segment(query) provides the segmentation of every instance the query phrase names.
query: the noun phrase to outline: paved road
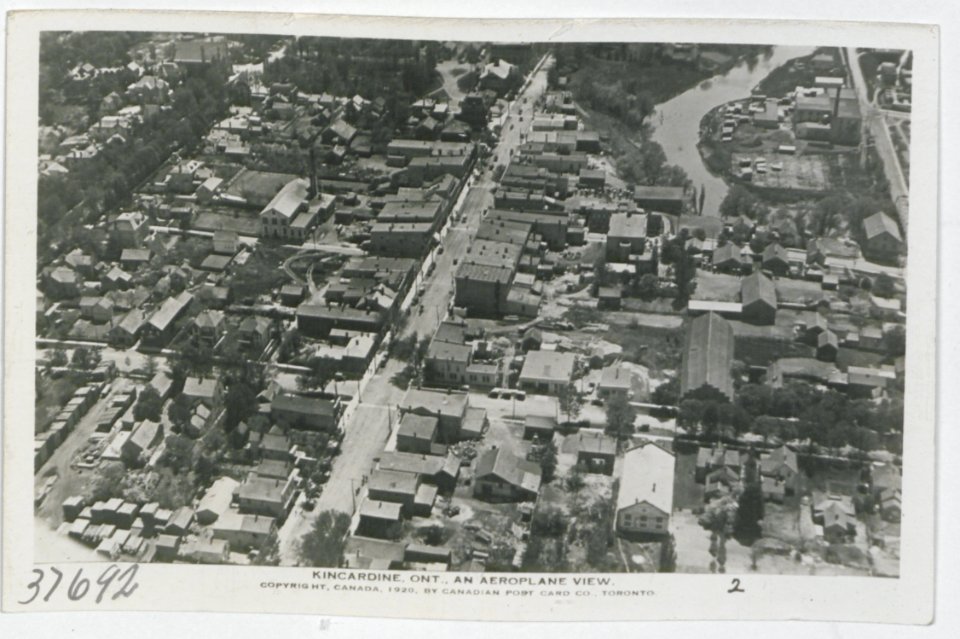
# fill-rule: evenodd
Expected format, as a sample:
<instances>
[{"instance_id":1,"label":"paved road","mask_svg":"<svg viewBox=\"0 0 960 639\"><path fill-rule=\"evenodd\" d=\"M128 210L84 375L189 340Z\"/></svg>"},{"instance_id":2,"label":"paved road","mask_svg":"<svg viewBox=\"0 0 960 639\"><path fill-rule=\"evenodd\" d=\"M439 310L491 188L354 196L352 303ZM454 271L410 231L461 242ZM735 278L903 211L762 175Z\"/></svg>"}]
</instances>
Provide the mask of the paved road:
<instances>
[{"instance_id":1,"label":"paved road","mask_svg":"<svg viewBox=\"0 0 960 639\"><path fill-rule=\"evenodd\" d=\"M843 51L859 99L861 111L864 121L869 128L875 141L877 151L884 165L885 173L890 185L890 195L897 208L900 224L905 234L907 233L909 206L909 189L893 144L884 114L868 96L867 92L868 88L859 63L859 56L855 48L849 48Z\"/></svg>"},{"instance_id":2,"label":"paved road","mask_svg":"<svg viewBox=\"0 0 960 639\"><path fill-rule=\"evenodd\" d=\"M330 509L353 514L362 499L363 490L357 491L390 437L390 407L396 406L404 394L391 383L391 378L405 366L404 362L389 359L382 370L374 372L364 385L354 412L344 419L345 436L341 455L335 459L330 478L312 512L301 510L302 496L278 534L282 566L297 564L296 550L299 539L310 529L317 513ZM425 311L414 310L405 334L415 332L422 337L430 337L445 316L453 290L454 260L460 257L475 234L484 210L492 205L492 177L478 165L474 185L469 187L453 210L447 227L441 232L443 252L436 250L426 259L414 289L423 286L422 305ZM528 115L533 104L546 88L547 62L546 57L540 64L521 96L528 98L525 106L519 98L514 104L509 117L518 117L522 110ZM504 133L494 153L505 162L520 142L520 132L529 129L531 117L525 115L523 123ZM427 278L424 274L432 261L437 262L433 274Z\"/></svg>"}]
</instances>

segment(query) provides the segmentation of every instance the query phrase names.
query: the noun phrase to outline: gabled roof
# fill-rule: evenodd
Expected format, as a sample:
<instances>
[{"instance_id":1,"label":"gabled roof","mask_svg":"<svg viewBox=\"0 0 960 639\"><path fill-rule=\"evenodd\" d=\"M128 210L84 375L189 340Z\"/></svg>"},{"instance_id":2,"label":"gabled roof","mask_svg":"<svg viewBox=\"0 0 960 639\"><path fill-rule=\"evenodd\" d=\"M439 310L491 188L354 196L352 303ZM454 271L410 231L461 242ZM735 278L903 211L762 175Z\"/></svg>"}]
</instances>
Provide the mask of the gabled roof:
<instances>
[{"instance_id":1,"label":"gabled roof","mask_svg":"<svg viewBox=\"0 0 960 639\"><path fill-rule=\"evenodd\" d=\"M478 480L488 475L493 475L516 487L535 492L539 490L541 471L537 465L522 459L501 448L495 448L487 451L477 459L474 475Z\"/></svg>"},{"instance_id":2,"label":"gabled roof","mask_svg":"<svg viewBox=\"0 0 960 639\"><path fill-rule=\"evenodd\" d=\"M762 260L765 265L768 262L776 260L781 261L784 263L788 263L788 255L786 249L778 243L774 242L766 246L762 253Z\"/></svg>"},{"instance_id":3,"label":"gabled roof","mask_svg":"<svg viewBox=\"0 0 960 639\"><path fill-rule=\"evenodd\" d=\"M889 216L881 212L879 212L863 220L863 224L866 238L870 240L882 234L887 234L891 236L899 242L903 242L900 230L895 221Z\"/></svg>"},{"instance_id":4,"label":"gabled roof","mask_svg":"<svg viewBox=\"0 0 960 639\"><path fill-rule=\"evenodd\" d=\"M626 451L624 455L622 473L617 501L617 512L632 505L646 502L669 516L672 511L675 455L652 443L648 443Z\"/></svg>"},{"instance_id":5,"label":"gabled roof","mask_svg":"<svg viewBox=\"0 0 960 639\"><path fill-rule=\"evenodd\" d=\"M681 373L681 396L705 385L712 386L732 400L734 394L733 381L730 371L734 350L734 337L731 325L720 316L714 313L709 313L696 318L690 323L683 355Z\"/></svg>"},{"instance_id":6,"label":"gabled roof","mask_svg":"<svg viewBox=\"0 0 960 639\"><path fill-rule=\"evenodd\" d=\"M744 307L751 305L756 302L760 301L775 309L777 308L777 296L774 284L770 279L759 271L755 271L741 280L741 301Z\"/></svg>"},{"instance_id":7,"label":"gabled roof","mask_svg":"<svg viewBox=\"0 0 960 639\"><path fill-rule=\"evenodd\" d=\"M733 242L730 242L715 249L712 258L712 263L715 265L719 265L729 261L741 262L741 248Z\"/></svg>"},{"instance_id":8,"label":"gabled roof","mask_svg":"<svg viewBox=\"0 0 960 639\"><path fill-rule=\"evenodd\" d=\"M290 181L285 185L280 190L261 212L261 215L268 212L274 212L290 220L298 211L300 207L307 198L309 184L307 180L299 178Z\"/></svg>"},{"instance_id":9,"label":"gabled roof","mask_svg":"<svg viewBox=\"0 0 960 639\"><path fill-rule=\"evenodd\" d=\"M784 466L796 473L799 469L796 452L784 445L775 449L761 459L761 472L765 474L777 471L780 467Z\"/></svg>"}]
</instances>

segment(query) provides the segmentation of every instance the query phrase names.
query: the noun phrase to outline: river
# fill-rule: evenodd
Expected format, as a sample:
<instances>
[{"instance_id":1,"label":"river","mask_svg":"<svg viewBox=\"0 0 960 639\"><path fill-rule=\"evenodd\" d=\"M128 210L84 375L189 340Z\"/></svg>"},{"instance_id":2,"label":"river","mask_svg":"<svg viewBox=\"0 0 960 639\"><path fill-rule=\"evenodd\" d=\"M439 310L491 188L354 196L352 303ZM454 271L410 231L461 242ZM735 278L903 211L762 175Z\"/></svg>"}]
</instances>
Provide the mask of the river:
<instances>
[{"instance_id":1,"label":"river","mask_svg":"<svg viewBox=\"0 0 960 639\"><path fill-rule=\"evenodd\" d=\"M697 148L700 121L709 110L723 103L749 96L753 88L773 70L791 59L811 54L816 47L784 46L775 46L770 53L758 55L752 68L743 60L726 73L712 77L668 101L657 106L656 112L651 119L653 127L652 139L661 144L666 155L668 163L677 165L684 169L698 192L702 184L706 187L704 215L718 215L719 207L729 188L723 179L712 174L704 164Z\"/></svg>"}]
</instances>

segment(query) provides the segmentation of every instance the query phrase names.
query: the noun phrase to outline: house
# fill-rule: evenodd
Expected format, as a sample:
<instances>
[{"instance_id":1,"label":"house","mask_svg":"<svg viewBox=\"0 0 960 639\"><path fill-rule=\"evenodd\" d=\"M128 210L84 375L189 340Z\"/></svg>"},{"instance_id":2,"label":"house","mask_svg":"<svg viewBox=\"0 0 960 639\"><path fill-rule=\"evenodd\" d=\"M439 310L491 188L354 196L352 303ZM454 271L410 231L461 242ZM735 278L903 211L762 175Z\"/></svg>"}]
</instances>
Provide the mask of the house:
<instances>
[{"instance_id":1,"label":"house","mask_svg":"<svg viewBox=\"0 0 960 639\"><path fill-rule=\"evenodd\" d=\"M155 560L163 562L171 562L176 559L179 551L181 540L180 536L168 534L159 534L155 541Z\"/></svg>"},{"instance_id":2,"label":"house","mask_svg":"<svg viewBox=\"0 0 960 639\"><path fill-rule=\"evenodd\" d=\"M875 465L871 467L871 484L875 497L879 498L880 494L884 491L891 490L901 490L902 482L902 474L900 468L890 463Z\"/></svg>"},{"instance_id":3,"label":"house","mask_svg":"<svg viewBox=\"0 0 960 639\"><path fill-rule=\"evenodd\" d=\"M251 449L258 453L263 459L283 461L288 461L292 458L291 451L291 442L275 425L266 433L252 433L250 437L250 443Z\"/></svg>"},{"instance_id":4,"label":"house","mask_svg":"<svg viewBox=\"0 0 960 639\"><path fill-rule=\"evenodd\" d=\"M740 482L740 474L729 466L721 466L715 468L707 473L704 478L704 500L708 501L731 493Z\"/></svg>"},{"instance_id":5,"label":"house","mask_svg":"<svg viewBox=\"0 0 960 639\"><path fill-rule=\"evenodd\" d=\"M186 290L176 296L167 298L156 311L152 314L143 327L144 337L156 342L164 341L172 336L176 321L186 312L193 300L193 296Z\"/></svg>"},{"instance_id":6,"label":"house","mask_svg":"<svg viewBox=\"0 0 960 639\"><path fill-rule=\"evenodd\" d=\"M163 428L161 424L147 419L135 426L128 437L121 445L121 457L128 466L136 466L141 462L144 454L158 444L163 439Z\"/></svg>"},{"instance_id":7,"label":"house","mask_svg":"<svg viewBox=\"0 0 960 639\"><path fill-rule=\"evenodd\" d=\"M453 343L434 339L430 344L424 359L425 375L428 383L439 385L461 385L468 382L467 371L472 359L472 350L469 345Z\"/></svg>"},{"instance_id":8,"label":"house","mask_svg":"<svg viewBox=\"0 0 960 639\"><path fill-rule=\"evenodd\" d=\"M536 464L520 458L502 448L493 448L478 457L475 464L473 493L475 497L490 501L517 501L534 500L538 496L541 480L541 468Z\"/></svg>"},{"instance_id":9,"label":"house","mask_svg":"<svg viewBox=\"0 0 960 639\"><path fill-rule=\"evenodd\" d=\"M501 96L513 89L518 88L522 82L522 77L519 67L499 58L495 58L483 67L479 80L479 86L481 90L490 90Z\"/></svg>"},{"instance_id":10,"label":"house","mask_svg":"<svg viewBox=\"0 0 960 639\"><path fill-rule=\"evenodd\" d=\"M80 291L80 283L81 279L77 273L72 269L64 266L60 266L53 269L47 277L45 292L52 297L58 299L64 299L76 297Z\"/></svg>"},{"instance_id":11,"label":"house","mask_svg":"<svg viewBox=\"0 0 960 639\"><path fill-rule=\"evenodd\" d=\"M557 426L556 419L552 416L527 414L524 419L523 440L531 440L552 441Z\"/></svg>"},{"instance_id":12,"label":"house","mask_svg":"<svg viewBox=\"0 0 960 639\"><path fill-rule=\"evenodd\" d=\"M195 519L195 511L185 506L174 511L164 527L164 533L180 536L187 535Z\"/></svg>"},{"instance_id":13,"label":"house","mask_svg":"<svg viewBox=\"0 0 960 639\"><path fill-rule=\"evenodd\" d=\"M270 340L270 336L272 324L271 320L262 316L247 316L241 323L238 330L238 341L243 348L255 351L259 351L263 349Z\"/></svg>"},{"instance_id":14,"label":"house","mask_svg":"<svg viewBox=\"0 0 960 639\"><path fill-rule=\"evenodd\" d=\"M577 439L577 462L586 472L613 475L614 465L617 449L617 441L599 432L579 432Z\"/></svg>"},{"instance_id":15,"label":"house","mask_svg":"<svg viewBox=\"0 0 960 639\"><path fill-rule=\"evenodd\" d=\"M386 502L370 499L364 499L359 508L359 522L356 530L356 534L364 536L385 539L393 538L397 535L401 518L402 505L398 503Z\"/></svg>"},{"instance_id":16,"label":"house","mask_svg":"<svg viewBox=\"0 0 960 639\"><path fill-rule=\"evenodd\" d=\"M218 377L212 377L202 378L195 376L191 376L186 378L183 389L181 394L188 400L193 403L202 403L208 408L212 408L219 400L221 392L221 386Z\"/></svg>"},{"instance_id":17,"label":"house","mask_svg":"<svg viewBox=\"0 0 960 639\"><path fill-rule=\"evenodd\" d=\"M398 451L412 453L431 454L439 434L439 419L434 416L426 416L413 413L406 413L401 418L400 425L398 430L396 446Z\"/></svg>"},{"instance_id":18,"label":"house","mask_svg":"<svg viewBox=\"0 0 960 639\"><path fill-rule=\"evenodd\" d=\"M251 473L239 487L237 496L240 512L247 514L258 514L276 518L279 521L283 521L292 506L296 496L296 482L300 477L295 473L286 479L275 479L259 477L255 473Z\"/></svg>"},{"instance_id":19,"label":"house","mask_svg":"<svg viewBox=\"0 0 960 639\"><path fill-rule=\"evenodd\" d=\"M269 516L254 514L241 514L235 510L229 509L222 512L212 526L213 538L228 541L231 549L240 552L245 552L255 549L260 549L277 531L277 519Z\"/></svg>"},{"instance_id":20,"label":"house","mask_svg":"<svg viewBox=\"0 0 960 639\"><path fill-rule=\"evenodd\" d=\"M718 468L731 468L739 478L742 463L741 456L738 451L730 449L721 446L712 448L702 447L699 448L695 468L695 480L699 482L705 482L707 475Z\"/></svg>"},{"instance_id":21,"label":"house","mask_svg":"<svg viewBox=\"0 0 960 639\"><path fill-rule=\"evenodd\" d=\"M717 314L712 312L693 319L690 323L683 353L681 371L681 398L711 398L732 401L734 394L733 381L730 368L733 362L734 348L734 336L731 324Z\"/></svg>"},{"instance_id":22,"label":"house","mask_svg":"<svg viewBox=\"0 0 960 639\"><path fill-rule=\"evenodd\" d=\"M482 421L486 420L485 410L481 409L474 409L469 406L469 395L464 393L411 388L406 393L399 406L402 417L410 413L421 416L438 418L438 441L447 444L454 443L468 437L474 436L476 426L471 423L478 419Z\"/></svg>"},{"instance_id":23,"label":"house","mask_svg":"<svg viewBox=\"0 0 960 639\"><path fill-rule=\"evenodd\" d=\"M778 276L784 276L788 274L790 270L790 263L786 249L778 243L774 242L766 246L762 252L761 263L763 269L772 273Z\"/></svg>"},{"instance_id":24,"label":"house","mask_svg":"<svg viewBox=\"0 0 960 639\"><path fill-rule=\"evenodd\" d=\"M835 361L839 352L839 338L832 330L827 330L817 335L816 358L821 361L830 362Z\"/></svg>"},{"instance_id":25,"label":"house","mask_svg":"<svg viewBox=\"0 0 960 639\"><path fill-rule=\"evenodd\" d=\"M211 347L215 346L223 335L225 328L225 317L223 311L215 310L206 310L199 313L194 319L192 330L193 338L201 344Z\"/></svg>"},{"instance_id":26,"label":"house","mask_svg":"<svg viewBox=\"0 0 960 639\"><path fill-rule=\"evenodd\" d=\"M383 470L410 473L419 477L423 483L434 485L441 491L448 492L455 488L460 471L460 459L451 454L445 456L426 454L418 454L399 451L390 451L382 454L377 468Z\"/></svg>"},{"instance_id":27,"label":"house","mask_svg":"<svg viewBox=\"0 0 960 639\"><path fill-rule=\"evenodd\" d=\"M83 319L88 319L96 323L104 323L108 322L112 319L114 304L109 297L89 296L84 296L80 298L79 306Z\"/></svg>"},{"instance_id":28,"label":"house","mask_svg":"<svg viewBox=\"0 0 960 639\"><path fill-rule=\"evenodd\" d=\"M420 484L419 477L414 474L379 469L373 471L370 476L367 485L368 496L370 499L393 503L398 503L402 505L401 514L411 515L415 509L414 504Z\"/></svg>"},{"instance_id":29,"label":"house","mask_svg":"<svg viewBox=\"0 0 960 639\"><path fill-rule=\"evenodd\" d=\"M518 382L520 387L531 392L558 395L568 388L572 381L576 362L574 354L551 351L538 350L527 352Z\"/></svg>"},{"instance_id":30,"label":"house","mask_svg":"<svg viewBox=\"0 0 960 639\"><path fill-rule=\"evenodd\" d=\"M866 244L863 251L873 257L889 261L896 258L902 250L904 242L899 226L890 216L881 211L863 220L863 227Z\"/></svg>"},{"instance_id":31,"label":"house","mask_svg":"<svg viewBox=\"0 0 960 639\"><path fill-rule=\"evenodd\" d=\"M280 291L280 300L282 305L293 307L297 306L303 301L305 293L304 287L302 285L294 284L285 284Z\"/></svg>"},{"instance_id":32,"label":"house","mask_svg":"<svg viewBox=\"0 0 960 639\"><path fill-rule=\"evenodd\" d=\"M711 263L715 271L733 274L738 274L742 272L744 268L744 260L741 247L731 241L721 246L717 247L714 251L711 259Z\"/></svg>"},{"instance_id":33,"label":"house","mask_svg":"<svg viewBox=\"0 0 960 639\"><path fill-rule=\"evenodd\" d=\"M629 368L621 364L613 364L602 369L600 379L597 386L597 393L598 397L607 400L617 396L629 399L632 395L633 376Z\"/></svg>"},{"instance_id":34,"label":"house","mask_svg":"<svg viewBox=\"0 0 960 639\"><path fill-rule=\"evenodd\" d=\"M669 531L669 526L673 505L673 494L675 455L652 443L648 443L629 450L624 454L616 510L616 531L623 536L644 535L666 535Z\"/></svg>"},{"instance_id":35,"label":"house","mask_svg":"<svg viewBox=\"0 0 960 639\"><path fill-rule=\"evenodd\" d=\"M141 212L137 211L120 213L113 221L110 226L109 234L111 238L120 249L135 248L141 244L149 229L146 216Z\"/></svg>"},{"instance_id":36,"label":"house","mask_svg":"<svg viewBox=\"0 0 960 639\"><path fill-rule=\"evenodd\" d=\"M779 480L785 482L787 494L791 494L794 490L799 473L799 467L796 452L783 445L761 456L760 461L760 471L762 476Z\"/></svg>"},{"instance_id":37,"label":"house","mask_svg":"<svg viewBox=\"0 0 960 639\"><path fill-rule=\"evenodd\" d=\"M754 324L763 325L771 325L775 323L776 313L778 304L776 290L772 280L759 271L755 271L741 280L741 316L744 320Z\"/></svg>"},{"instance_id":38,"label":"house","mask_svg":"<svg viewBox=\"0 0 960 639\"><path fill-rule=\"evenodd\" d=\"M202 525L210 525L230 509L235 491L239 488L240 482L230 477L223 476L219 478L206 490L197 507L196 515L198 523Z\"/></svg>"},{"instance_id":39,"label":"house","mask_svg":"<svg viewBox=\"0 0 960 639\"><path fill-rule=\"evenodd\" d=\"M235 255L239 247L239 235L236 231L222 230L218 230L214 232L212 240L213 244L213 253L221 255Z\"/></svg>"},{"instance_id":40,"label":"house","mask_svg":"<svg viewBox=\"0 0 960 639\"><path fill-rule=\"evenodd\" d=\"M630 262L630 255L643 254L646 243L648 220L646 215L629 212L617 213L610 216L609 227L606 238L606 258L608 262Z\"/></svg>"},{"instance_id":41,"label":"house","mask_svg":"<svg viewBox=\"0 0 960 639\"><path fill-rule=\"evenodd\" d=\"M879 496L879 510L883 519L894 524L900 522L902 513L902 495L900 489L894 488L889 488L882 491Z\"/></svg>"},{"instance_id":42,"label":"house","mask_svg":"<svg viewBox=\"0 0 960 639\"><path fill-rule=\"evenodd\" d=\"M296 395L281 394L275 397L271 403L271 416L277 423L284 423L299 429L335 432L339 429L338 423L342 409L340 398L328 399L309 398Z\"/></svg>"}]
</instances>

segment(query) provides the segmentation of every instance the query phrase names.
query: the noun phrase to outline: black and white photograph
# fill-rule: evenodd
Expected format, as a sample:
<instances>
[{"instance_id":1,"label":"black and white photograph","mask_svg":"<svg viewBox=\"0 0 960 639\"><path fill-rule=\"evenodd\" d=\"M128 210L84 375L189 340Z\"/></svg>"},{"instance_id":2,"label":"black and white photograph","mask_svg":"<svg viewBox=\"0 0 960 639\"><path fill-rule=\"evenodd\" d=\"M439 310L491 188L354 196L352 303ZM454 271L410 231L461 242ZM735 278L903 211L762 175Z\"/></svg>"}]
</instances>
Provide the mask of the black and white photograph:
<instances>
[{"instance_id":1,"label":"black and white photograph","mask_svg":"<svg viewBox=\"0 0 960 639\"><path fill-rule=\"evenodd\" d=\"M908 351L933 339L930 294L915 298L909 222L935 227L936 203L911 206L911 123L915 105L938 98L915 88L913 39L870 46L806 39L713 39L570 41L392 37L201 29L135 29L38 31L34 229L18 241L32 244L35 286L21 312L34 360L16 371L33 406L32 519L17 522L33 546L33 561L71 574L71 565L120 567L103 592L125 597L122 568L159 564L220 573L307 567L360 594L401 572L456 595L502 595L513 586L567 584L654 573L712 575L735 592L742 579L770 576L888 581L901 578L901 529L917 509L903 483L931 471L927 462L904 463L911 439L932 441L932 422L906 418L905 406L932 372L907 367ZM610 597L645 596L641 585ZM916 311L926 323L906 331Z\"/></svg>"}]
</instances>

